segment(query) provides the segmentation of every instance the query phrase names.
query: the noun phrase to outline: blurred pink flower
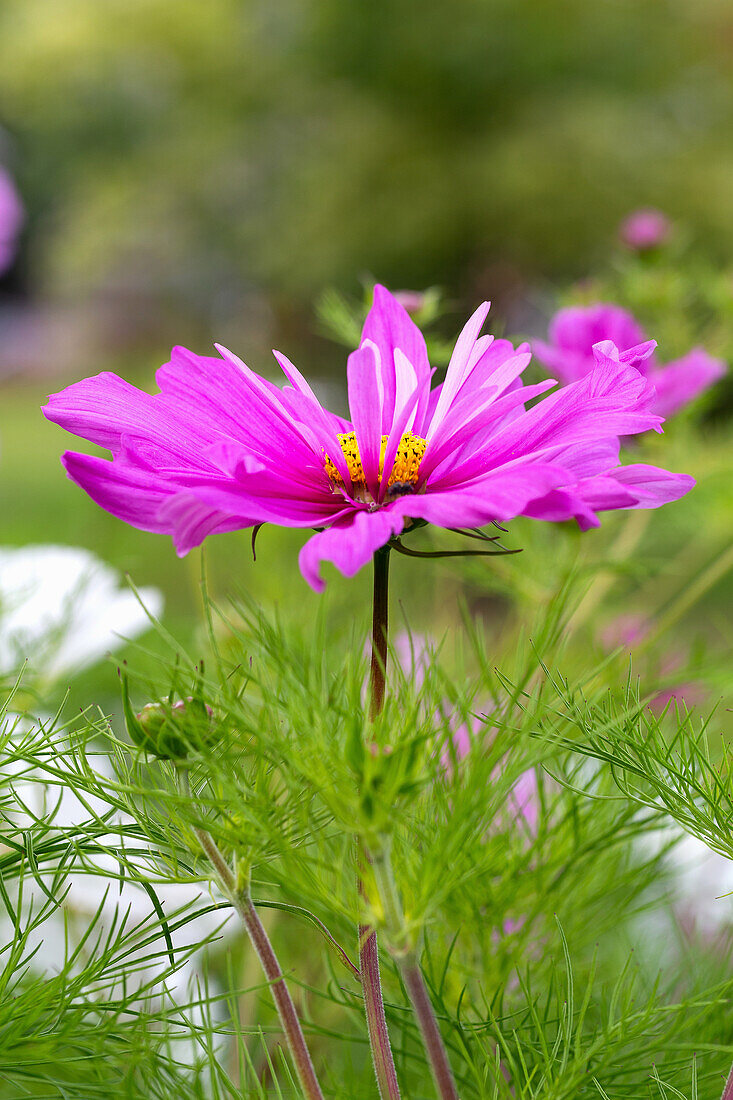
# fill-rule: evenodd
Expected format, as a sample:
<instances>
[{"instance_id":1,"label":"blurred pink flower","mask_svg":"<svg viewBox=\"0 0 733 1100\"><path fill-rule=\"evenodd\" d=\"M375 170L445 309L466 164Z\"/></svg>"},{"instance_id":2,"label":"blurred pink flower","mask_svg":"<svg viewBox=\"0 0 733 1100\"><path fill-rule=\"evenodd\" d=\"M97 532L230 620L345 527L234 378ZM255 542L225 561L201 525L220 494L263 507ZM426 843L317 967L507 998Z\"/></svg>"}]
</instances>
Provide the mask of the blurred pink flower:
<instances>
[{"instance_id":1,"label":"blurred pink flower","mask_svg":"<svg viewBox=\"0 0 733 1100\"><path fill-rule=\"evenodd\" d=\"M588 306L574 306L560 309L549 322L548 342L533 340L533 351L539 361L566 384L577 382L595 369L597 349L609 341L618 349L620 362L636 367L655 389L650 405L659 416L667 417L678 411L711 386L726 373L727 367L724 362L711 356L703 348L695 348L679 359L664 365L658 365L653 355L657 343L648 340L635 318L625 309L611 303L598 303Z\"/></svg>"},{"instance_id":2,"label":"blurred pink flower","mask_svg":"<svg viewBox=\"0 0 733 1100\"><path fill-rule=\"evenodd\" d=\"M450 744L444 744L440 752L440 762L447 775L451 772L454 762L459 763L465 759L482 733L489 738L495 733L494 728L488 725L487 716L474 716L470 723L461 722L448 703L444 701L438 714L440 727L450 730ZM393 650L404 675L411 681L417 690L422 687L430 661L433 641L429 635L401 631L395 636ZM536 771L531 767L519 776L511 792L507 805L511 820L523 819L532 832L537 827L539 804Z\"/></svg>"},{"instance_id":3,"label":"blurred pink flower","mask_svg":"<svg viewBox=\"0 0 733 1100\"><path fill-rule=\"evenodd\" d=\"M24 210L15 186L8 172L0 166L0 275L9 268L15 256L18 236L24 220Z\"/></svg>"},{"instance_id":4,"label":"blurred pink flower","mask_svg":"<svg viewBox=\"0 0 733 1100\"><path fill-rule=\"evenodd\" d=\"M615 618L600 632L599 639L604 648L610 651L619 647L631 650L645 640L653 625L651 620L639 613L625 613ZM692 681L681 681L656 694L649 702L650 709L656 713L661 713L673 700L689 709L704 703L707 697L707 692L702 684ZM671 676L686 663L686 653L681 649L668 651L660 660L657 669L657 675L666 678Z\"/></svg>"},{"instance_id":5,"label":"blurred pink flower","mask_svg":"<svg viewBox=\"0 0 733 1100\"><path fill-rule=\"evenodd\" d=\"M624 219L619 228L619 238L629 248L635 251L645 251L663 244L668 240L671 232L671 223L664 213L654 208L642 208L633 212Z\"/></svg>"},{"instance_id":6,"label":"blurred pink flower","mask_svg":"<svg viewBox=\"0 0 733 1100\"><path fill-rule=\"evenodd\" d=\"M647 617L640 613L629 612L621 614L616 617L601 630L600 637L601 643L606 650L611 650L621 647L630 648L642 641L650 631L651 623Z\"/></svg>"},{"instance_id":7,"label":"blurred pink flower","mask_svg":"<svg viewBox=\"0 0 733 1100\"><path fill-rule=\"evenodd\" d=\"M423 307L425 303L425 296L424 292L412 290L399 290L394 292L394 299L409 313L415 313L420 311Z\"/></svg>"},{"instance_id":8,"label":"blurred pink flower","mask_svg":"<svg viewBox=\"0 0 733 1100\"><path fill-rule=\"evenodd\" d=\"M350 422L323 408L300 371L282 354L274 353L289 383L283 389L256 374L221 346L219 358L202 357L178 347L156 377L162 392L151 396L108 372L79 382L50 397L44 411L47 419L112 452L113 460L67 451L62 459L68 475L108 512L141 529L172 535L179 555L201 544L207 535L267 523L318 530L300 550L300 571L315 590L322 591L321 562L330 560L345 576L353 576L380 549L419 520L446 528L472 528L522 515L553 522L575 519L583 529L599 526L598 511L622 508L654 508L685 495L694 479L643 464L620 467L618 437L659 428L661 420L650 408L654 389L608 342L594 348L595 366L586 377L526 407L555 383L524 386L520 378L530 359L529 349L480 335L490 303L479 306L459 336L443 382L434 388L424 337L405 310L384 287L377 285L358 349L349 356L347 370Z\"/></svg>"}]
</instances>

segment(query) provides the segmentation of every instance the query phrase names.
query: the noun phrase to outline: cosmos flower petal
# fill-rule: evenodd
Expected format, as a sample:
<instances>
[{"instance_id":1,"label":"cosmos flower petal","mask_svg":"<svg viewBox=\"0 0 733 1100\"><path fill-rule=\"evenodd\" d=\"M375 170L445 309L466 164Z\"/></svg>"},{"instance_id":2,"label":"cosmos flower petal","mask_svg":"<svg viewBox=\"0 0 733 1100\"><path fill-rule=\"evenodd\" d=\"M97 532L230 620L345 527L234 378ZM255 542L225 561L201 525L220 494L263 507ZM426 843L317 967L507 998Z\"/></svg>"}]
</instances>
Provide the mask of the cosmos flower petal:
<instances>
[{"instance_id":1,"label":"cosmos flower petal","mask_svg":"<svg viewBox=\"0 0 733 1100\"><path fill-rule=\"evenodd\" d=\"M218 512L196 498L190 491L182 490L148 470L131 466L117 460L112 461L67 451L62 460L69 477L84 489L93 500L106 510L136 528L172 536L179 554L184 554L197 545L210 533L238 529L256 522L241 512L236 515Z\"/></svg>"},{"instance_id":2,"label":"cosmos flower petal","mask_svg":"<svg viewBox=\"0 0 733 1100\"><path fill-rule=\"evenodd\" d=\"M321 526L328 524L345 511L353 511L354 505L342 496L327 489L319 489L291 483L286 476L270 471L235 479L223 477L199 478L190 488L191 493L208 506L231 515L250 516L253 522L270 522L294 527Z\"/></svg>"},{"instance_id":3,"label":"cosmos flower petal","mask_svg":"<svg viewBox=\"0 0 733 1100\"><path fill-rule=\"evenodd\" d=\"M368 341L350 355L347 362L347 374L349 405L367 487L374 497L378 494L380 458L382 435L382 411L383 391L379 374L378 352L372 341Z\"/></svg>"},{"instance_id":4,"label":"cosmos flower petal","mask_svg":"<svg viewBox=\"0 0 733 1100\"><path fill-rule=\"evenodd\" d=\"M633 316L626 310L614 304L601 302L588 307L578 306L562 309L553 317L549 329L550 343L554 346L586 353L596 343L603 340L611 340L618 348L625 349L639 344L646 338L643 331Z\"/></svg>"},{"instance_id":5,"label":"cosmos flower petal","mask_svg":"<svg viewBox=\"0 0 733 1100\"><path fill-rule=\"evenodd\" d=\"M349 577L353 576L370 560L374 553L402 530L404 519L389 507L372 512L361 510L338 520L325 530L314 535L300 550L299 564L304 577L315 591L322 592L326 585L320 575L320 562L331 561L341 573Z\"/></svg>"},{"instance_id":6,"label":"cosmos flower petal","mask_svg":"<svg viewBox=\"0 0 733 1100\"><path fill-rule=\"evenodd\" d=\"M548 342L533 340L532 345L535 356L554 375L566 383L577 381L593 368L593 345L608 339L622 351L639 344L645 339L643 331L630 313L617 305L602 302L589 306L573 306L558 310L549 324Z\"/></svg>"},{"instance_id":7,"label":"cosmos flower petal","mask_svg":"<svg viewBox=\"0 0 733 1100\"><path fill-rule=\"evenodd\" d=\"M609 439L600 439L590 443L572 444L545 453L545 461L557 462L579 480L599 474L619 466L620 442L617 436Z\"/></svg>"},{"instance_id":8,"label":"cosmos flower petal","mask_svg":"<svg viewBox=\"0 0 733 1100\"><path fill-rule=\"evenodd\" d=\"M221 345L216 345L222 356L241 371L252 389L254 398L250 403L266 423L272 436L281 443L293 437L305 443L313 454L321 455L324 450L336 456L332 459L337 466L343 461L333 421L327 417L316 398L300 390L293 389L287 396L251 370L242 360ZM254 441L250 439L250 446L257 446L256 433L261 429L253 425L251 430L255 435Z\"/></svg>"},{"instance_id":9,"label":"cosmos flower petal","mask_svg":"<svg viewBox=\"0 0 733 1100\"><path fill-rule=\"evenodd\" d=\"M402 415L407 404L414 405L410 413L403 430L411 432L414 428L418 410L417 405L421 392L425 387L411 363L399 348L395 350L395 365L396 387L394 419L390 431L394 430L395 424L402 419ZM417 395L413 404L413 394Z\"/></svg>"},{"instance_id":10,"label":"cosmos flower petal","mask_svg":"<svg viewBox=\"0 0 733 1100\"><path fill-rule=\"evenodd\" d=\"M608 358L596 366L595 370L577 382L557 390L518 417L487 442L479 454L472 455L441 478L440 487L454 486L506 464L531 456L542 458L553 448L580 443L594 444L600 439L628 435L659 427L662 419L647 410L655 392L653 388L637 370Z\"/></svg>"},{"instance_id":11,"label":"cosmos flower petal","mask_svg":"<svg viewBox=\"0 0 733 1100\"><path fill-rule=\"evenodd\" d=\"M80 486L101 507L134 527L151 532L169 533L168 524L159 519L160 506L175 491L175 487L148 470L137 469L118 462L73 452L66 452L62 457L62 462L70 479Z\"/></svg>"},{"instance_id":12,"label":"cosmos flower petal","mask_svg":"<svg viewBox=\"0 0 733 1100\"><path fill-rule=\"evenodd\" d=\"M562 467L549 464L534 463L525 467L497 472L456 489L423 493L400 498L389 507L405 516L420 518L435 525L448 528L481 526L494 520L505 521L522 514L530 502L544 495L567 480L568 474Z\"/></svg>"},{"instance_id":13,"label":"cosmos flower petal","mask_svg":"<svg viewBox=\"0 0 733 1100\"><path fill-rule=\"evenodd\" d=\"M120 448L122 434L133 433L156 439L172 454L184 457L190 454L192 447L212 440L213 436L201 430L200 422L191 410L187 416L182 417L152 396L138 389L111 372L104 372L73 384L57 394L52 394L43 410L46 417L69 432L115 453Z\"/></svg>"},{"instance_id":14,"label":"cosmos flower petal","mask_svg":"<svg viewBox=\"0 0 733 1100\"><path fill-rule=\"evenodd\" d=\"M381 434L389 434L394 420L396 396L395 351L399 349L412 365L423 387L426 401L429 395L429 384L431 373L424 337L407 312L394 296L381 283L374 286L373 304L363 326L361 342L370 341L377 346L382 377L383 400Z\"/></svg>"},{"instance_id":15,"label":"cosmos flower petal","mask_svg":"<svg viewBox=\"0 0 733 1100\"><path fill-rule=\"evenodd\" d=\"M532 357L525 343L516 353L509 341L500 340L494 342L480 357L475 366L454 395L449 408L441 420L429 434L429 451L433 452L439 441L450 439L455 431L456 424L462 423L462 416L467 410L474 415L490 401L494 401L521 385L518 380ZM527 392L527 400L532 395ZM436 462L433 455L431 462Z\"/></svg>"},{"instance_id":16,"label":"cosmos flower petal","mask_svg":"<svg viewBox=\"0 0 733 1100\"><path fill-rule=\"evenodd\" d=\"M650 377L656 389L655 409L663 416L671 416L704 392L726 374L727 366L723 360L712 357L703 348L695 348L679 359L669 363L654 372Z\"/></svg>"},{"instance_id":17,"label":"cosmos flower petal","mask_svg":"<svg viewBox=\"0 0 733 1100\"><path fill-rule=\"evenodd\" d=\"M475 368L462 392L477 383L495 387L499 395L504 393L521 375L531 360L531 352L527 342L515 349L508 340L496 340Z\"/></svg>"},{"instance_id":18,"label":"cosmos flower petal","mask_svg":"<svg viewBox=\"0 0 733 1100\"><path fill-rule=\"evenodd\" d=\"M439 486L440 477L465 457L479 449L487 433L501 421L510 410L545 392L556 384L552 379L534 385L515 389L497 399L493 388L487 391L480 405L477 398L469 395L454 405L439 426L435 435L430 439L421 468L423 475L431 479L431 484ZM447 457L449 463L437 470Z\"/></svg>"},{"instance_id":19,"label":"cosmos flower petal","mask_svg":"<svg viewBox=\"0 0 733 1100\"><path fill-rule=\"evenodd\" d=\"M400 443L414 412L419 398L420 390L418 385L407 399L400 412L396 417L386 442L384 458L384 470L379 492L379 504L383 501L388 485L389 477L393 469Z\"/></svg>"},{"instance_id":20,"label":"cosmos flower petal","mask_svg":"<svg viewBox=\"0 0 733 1100\"><path fill-rule=\"evenodd\" d=\"M490 309L490 302L484 302L476 309L459 336L453 351L447 370L440 397L426 434L431 435L439 425L468 376L472 367L476 365L479 360L472 360L472 353L482 327Z\"/></svg>"},{"instance_id":21,"label":"cosmos flower petal","mask_svg":"<svg viewBox=\"0 0 733 1100\"><path fill-rule=\"evenodd\" d=\"M597 512L621 509L656 508L680 498L694 486L694 479L686 475L676 474L648 465L638 464L610 470L603 474L581 480L532 504L527 513L534 518L555 522L573 517L583 530L600 525Z\"/></svg>"},{"instance_id":22,"label":"cosmos flower petal","mask_svg":"<svg viewBox=\"0 0 733 1100\"><path fill-rule=\"evenodd\" d=\"M253 525L257 520L244 516L233 516L208 507L189 492L181 491L170 496L163 501L158 513L158 518L172 537L178 556L184 556L191 550L200 545L209 534L226 532Z\"/></svg>"},{"instance_id":23,"label":"cosmos flower petal","mask_svg":"<svg viewBox=\"0 0 733 1100\"><path fill-rule=\"evenodd\" d=\"M316 430L308 435L314 453L321 456L324 451L330 454L335 451L335 456L332 460L339 470L346 483L348 483L348 470L337 445L337 435L342 432L351 430L351 425L324 409L307 381L291 361L284 355L276 350L272 352L292 386L295 393L286 389L278 392L277 398L305 424L312 425Z\"/></svg>"},{"instance_id":24,"label":"cosmos flower petal","mask_svg":"<svg viewBox=\"0 0 733 1100\"><path fill-rule=\"evenodd\" d=\"M266 456L280 465L294 470L310 460L322 445L309 426L301 424L295 411L289 408L286 394L277 387L256 375L231 357L200 356L184 348L174 347L170 361L157 371L156 378L162 393L151 400L166 408L177 421L186 424L192 419L207 426L206 435L211 444L229 438L248 448L253 454ZM189 464L199 466L201 448L195 445L195 434L189 452Z\"/></svg>"},{"instance_id":25,"label":"cosmos flower petal","mask_svg":"<svg viewBox=\"0 0 733 1100\"><path fill-rule=\"evenodd\" d=\"M657 347L657 341L653 340L648 340L625 350L619 351L618 358L620 362L635 366L638 370L643 370L643 364L647 362L653 355Z\"/></svg>"},{"instance_id":26,"label":"cosmos flower petal","mask_svg":"<svg viewBox=\"0 0 733 1100\"><path fill-rule=\"evenodd\" d=\"M612 470L601 479L591 479L580 483L578 489L584 499L590 503L594 510L604 510L609 507L604 498L604 494L607 490L599 482L613 480L620 487L631 494L635 499L634 508L655 508L678 499L691 490L695 484L695 479L687 475L670 472L648 464L633 464Z\"/></svg>"}]
</instances>

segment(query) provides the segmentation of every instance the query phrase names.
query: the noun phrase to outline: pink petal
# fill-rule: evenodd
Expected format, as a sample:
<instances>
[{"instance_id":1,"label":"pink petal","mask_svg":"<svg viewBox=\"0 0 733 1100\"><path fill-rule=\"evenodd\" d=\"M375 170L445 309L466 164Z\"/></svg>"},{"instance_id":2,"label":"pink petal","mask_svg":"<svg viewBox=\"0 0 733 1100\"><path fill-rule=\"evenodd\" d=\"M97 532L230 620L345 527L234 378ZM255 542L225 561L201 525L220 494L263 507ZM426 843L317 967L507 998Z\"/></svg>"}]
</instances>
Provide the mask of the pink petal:
<instances>
[{"instance_id":1,"label":"pink petal","mask_svg":"<svg viewBox=\"0 0 733 1100\"><path fill-rule=\"evenodd\" d=\"M456 402L439 426L435 435L430 439L421 467L421 472L435 488L439 487L442 478L459 462L480 450L509 412L516 407L545 392L556 384L552 379L532 386L520 387L505 394L498 400L490 388L480 405L478 395L470 395Z\"/></svg>"},{"instance_id":2,"label":"pink petal","mask_svg":"<svg viewBox=\"0 0 733 1100\"><path fill-rule=\"evenodd\" d=\"M169 524L159 516L161 506L177 489L149 471L132 468L119 462L73 452L64 452L62 462L70 479L82 488L102 508L136 528L157 533L169 533Z\"/></svg>"},{"instance_id":3,"label":"pink petal","mask_svg":"<svg viewBox=\"0 0 733 1100\"><path fill-rule=\"evenodd\" d=\"M192 549L200 545L209 534L238 530L252 526L256 521L250 518L227 515L208 507L184 490L169 497L162 503L158 513L158 520L165 525L166 533L171 534L178 556L183 557Z\"/></svg>"},{"instance_id":4,"label":"pink petal","mask_svg":"<svg viewBox=\"0 0 733 1100\"><path fill-rule=\"evenodd\" d=\"M382 394L378 378L379 366L377 349L371 342L367 342L349 356L347 364L347 374L349 405L367 487L375 500L378 492L382 429Z\"/></svg>"},{"instance_id":5,"label":"pink petal","mask_svg":"<svg viewBox=\"0 0 733 1100\"><path fill-rule=\"evenodd\" d=\"M710 387L726 374L727 366L724 361L710 356L703 348L695 348L686 355L658 369L650 376L656 390L655 411L666 417L674 414Z\"/></svg>"},{"instance_id":6,"label":"pink petal","mask_svg":"<svg viewBox=\"0 0 733 1100\"><path fill-rule=\"evenodd\" d=\"M480 332L490 308L490 302L484 302L477 309L466 324L458 338L448 366L440 397L429 427L427 431L429 437L435 431L450 407L455 397L478 360L472 360L472 354Z\"/></svg>"},{"instance_id":7,"label":"pink petal","mask_svg":"<svg viewBox=\"0 0 733 1100\"><path fill-rule=\"evenodd\" d=\"M544 457L551 448L580 443L596 444L599 439L633 434L660 426L661 418L648 411L654 392L653 388L635 368L625 366L609 358L604 358L587 377L555 392L518 417L487 443L480 455L473 455L464 463L457 465L441 482L441 486L456 485L510 462L516 462L529 456Z\"/></svg>"},{"instance_id":8,"label":"pink petal","mask_svg":"<svg viewBox=\"0 0 733 1100\"><path fill-rule=\"evenodd\" d=\"M371 512L363 510L353 512L312 537L302 548L299 557L299 563L303 576L315 591L323 591L325 584L320 575L320 562L331 561L341 573L348 577L355 575L372 557L374 553L402 530L403 520L401 516L386 508Z\"/></svg>"},{"instance_id":9,"label":"pink petal","mask_svg":"<svg viewBox=\"0 0 733 1100\"><path fill-rule=\"evenodd\" d=\"M104 372L71 385L62 391L51 395L43 411L46 418L72 433L115 453L120 449L122 435L129 434L157 440L160 447L188 464L197 449L212 442L216 437L207 424L190 409L183 416L174 411L161 399L141 391L113 373Z\"/></svg>"},{"instance_id":10,"label":"pink petal","mask_svg":"<svg viewBox=\"0 0 733 1100\"><path fill-rule=\"evenodd\" d=\"M374 300L363 327L361 343L370 340L378 347L382 377L383 398L381 434L389 435L393 422L396 398L395 351L399 349L412 365L421 384L425 405L429 396L430 369L424 337L409 315L396 299L384 286L377 284L374 288Z\"/></svg>"},{"instance_id":11,"label":"pink petal","mask_svg":"<svg viewBox=\"0 0 733 1100\"><path fill-rule=\"evenodd\" d=\"M541 497L567 480L567 472L561 468L539 462L520 468L493 473L470 484L447 491L432 491L399 498L388 507L404 516L418 517L438 526L449 528L481 526L492 521L505 521L522 514L531 501Z\"/></svg>"},{"instance_id":12,"label":"pink petal","mask_svg":"<svg viewBox=\"0 0 733 1100\"><path fill-rule=\"evenodd\" d=\"M386 443L382 478L379 491L379 502L381 503L385 496L399 446L418 401L420 390L416 388L400 412L396 415Z\"/></svg>"}]
</instances>

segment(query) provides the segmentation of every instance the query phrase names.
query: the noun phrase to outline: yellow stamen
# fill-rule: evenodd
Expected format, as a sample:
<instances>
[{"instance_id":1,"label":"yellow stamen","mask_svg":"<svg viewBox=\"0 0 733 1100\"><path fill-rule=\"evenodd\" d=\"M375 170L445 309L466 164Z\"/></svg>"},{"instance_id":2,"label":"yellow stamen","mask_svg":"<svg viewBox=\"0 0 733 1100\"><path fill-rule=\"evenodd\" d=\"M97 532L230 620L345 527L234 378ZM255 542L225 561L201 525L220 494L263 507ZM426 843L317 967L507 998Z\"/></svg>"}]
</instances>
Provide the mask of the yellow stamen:
<instances>
[{"instance_id":1,"label":"yellow stamen","mask_svg":"<svg viewBox=\"0 0 733 1100\"><path fill-rule=\"evenodd\" d=\"M409 492L413 490L418 481L420 464L427 445L426 440L407 431L401 438L387 484L387 491L397 495L401 492ZM359 497L367 494L367 486L355 433L338 434L338 439L352 481L353 489ZM325 471L336 489L344 489L343 479L331 459L325 455ZM383 476L385 455L388 437L384 434L381 438L379 470L379 479L380 485Z\"/></svg>"}]
</instances>

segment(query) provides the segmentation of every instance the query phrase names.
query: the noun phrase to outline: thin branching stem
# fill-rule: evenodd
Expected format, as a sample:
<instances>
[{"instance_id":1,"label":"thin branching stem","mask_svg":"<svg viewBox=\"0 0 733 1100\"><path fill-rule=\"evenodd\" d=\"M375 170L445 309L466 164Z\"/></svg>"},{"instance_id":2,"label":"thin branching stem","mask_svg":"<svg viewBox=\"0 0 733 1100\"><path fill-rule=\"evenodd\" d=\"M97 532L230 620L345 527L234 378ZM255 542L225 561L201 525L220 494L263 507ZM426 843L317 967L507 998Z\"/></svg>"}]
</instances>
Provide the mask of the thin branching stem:
<instances>
[{"instance_id":1,"label":"thin branching stem","mask_svg":"<svg viewBox=\"0 0 733 1100\"><path fill-rule=\"evenodd\" d=\"M323 1100L323 1094L318 1081L295 1007L284 980L283 973L268 936L251 899L248 878L246 882L239 882L212 837L204 829L194 828L195 834L214 870L221 889L241 918L270 986L279 1016L302 1089L307 1100Z\"/></svg>"},{"instance_id":2,"label":"thin branching stem","mask_svg":"<svg viewBox=\"0 0 733 1100\"><path fill-rule=\"evenodd\" d=\"M441 1100L458 1100L458 1093L437 1021L421 970L418 955L407 929L399 895L392 871L389 846L385 843L379 852L373 855L373 869L385 917L385 923L390 934L394 957L400 969L405 986L418 1022L425 1049L438 1094Z\"/></svg>"}]
</instances>

